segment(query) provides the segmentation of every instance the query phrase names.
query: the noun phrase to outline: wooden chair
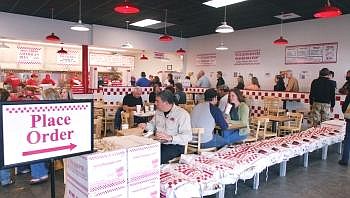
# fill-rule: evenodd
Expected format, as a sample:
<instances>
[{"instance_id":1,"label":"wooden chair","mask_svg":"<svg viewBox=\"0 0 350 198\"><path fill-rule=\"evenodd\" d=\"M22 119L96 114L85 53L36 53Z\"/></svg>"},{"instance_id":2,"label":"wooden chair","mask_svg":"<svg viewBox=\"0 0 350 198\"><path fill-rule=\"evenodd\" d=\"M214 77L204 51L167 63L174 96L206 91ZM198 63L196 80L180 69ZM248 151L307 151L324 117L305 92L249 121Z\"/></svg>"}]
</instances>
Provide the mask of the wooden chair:
<instances>
[{"instance_id":1,"label":"wooden chair","mask_svg":"<svg viewBox=\"0 0 350 198\"><path fill-rule=\"evenodd\" d=\"M267 128L267 124L266 119L264 119L252 118L250 122L249 129L249 133L246 139L242 141L245 143L246 142L254 142L258 140L259 138L259 134L263 134L265 133Z\"/></svg>"},{"instance_id":2,"label":"wooden chair","mask_svg":"<svg viewBox=\"0 0 350 198\"><path fill-rule=\"evenodd\" d=\"M194 100L193 100L189 99L191 100L186 100L186 105L194 105Z\"/></svg>"},{"instance_id":3,"label":"wooden chair","mask_svg":"<svg viewBox=\"0 0 350 198\"><path fill-rule=\"evenodd\" d=\"M188 104L184 105L183 109L184 108L188 113L191 113L195 105L186 105Z\"/></svg>"},{"instance_id":4,"label":"wooden chair","mask_svg":"<svg viewBox=\"0 0 350 198\"><path fill-rule=\"evenodd\" d=\"M275 97L271 97L265 96L263 100L264 110L264 114L267 115L274 115L278 116L281 115L285 115L286 110L284 109L283 108L283 103L281 99Z\"/></svg>"},{"instance_id":5,"label":"wooden chair","mask_svg":"<svg viewBox=\"0 0 350 198\"><path fill-rule=\"evenodd\" d=\"M104 124L104 136L108 135L107 134L107 127L108 125L112 125L113 130L111 131L114 131L114 124L115 116L116 112L119 107L119 105L105 105L103 106L104 112L103 122Z\"/></svg>"},{"instance_id":6,"label":"wooden chair","mask_svg":"<svg viewBox=\"0 0 350 198\"><path fill-rule=\"evenodd\" d=\"M207 152L216 151L216 147L206 148L205 149L201 148L201 136L204 132L204 128L192 128L192 141L188 142L187 151L187 153L192 153L201 154L203 152Z\"/></svg>"},{"instance_id":7,"label":"wooden chair","mask_svg":"<svg viewBox=\"0 0 350 198\"><path fill-rule=\"evenodd\" d=\"M102 119L102 117L98 117L94 119L94 134L96 134L96 138L101 138L102 124L103 117Z\"/></svg>"},{"instance_id":8,"label":"wooden chair","mask_svg":"<svg viewBox=\"0 0 350 198\"><path fill-rule=\"evenodd\" d=\"M260 132L259 137L260 137L264 139L273 137L277 137L278 135L277 131L275 132L271 131L273 130L268 130L269 124L270 122L268 118L259 118L263 127L262 135Z\"/></svg>"},{"instance_id":9,"label":"wooden chair","mask_svg":"<svg viewBox=\"0 0 350 198\"><path fill-rule=\"evenodd\" d=\"M298 132L302 131L301 130L303 118L303 114L301 113L296 113L288 112L287 115L288 116L291 118L293 118L293 121L291 121L287 122L287 125L281 126L279 128L279 135L282 135L290 133L292 134Z\"/></svg>"},{"instance_id":10,"label":"wooden chair","mask_svg":"<svg viewBox=\"0 0 350 198\"><path fill-rule=\"evenodd\" d=\"M169 164L174 163L178 163L180 161L180 157L176 157L168 161ZM184 152L185 156L187 154L188 146L189 145L185 145Z\"/></svg>"}]
</instances>

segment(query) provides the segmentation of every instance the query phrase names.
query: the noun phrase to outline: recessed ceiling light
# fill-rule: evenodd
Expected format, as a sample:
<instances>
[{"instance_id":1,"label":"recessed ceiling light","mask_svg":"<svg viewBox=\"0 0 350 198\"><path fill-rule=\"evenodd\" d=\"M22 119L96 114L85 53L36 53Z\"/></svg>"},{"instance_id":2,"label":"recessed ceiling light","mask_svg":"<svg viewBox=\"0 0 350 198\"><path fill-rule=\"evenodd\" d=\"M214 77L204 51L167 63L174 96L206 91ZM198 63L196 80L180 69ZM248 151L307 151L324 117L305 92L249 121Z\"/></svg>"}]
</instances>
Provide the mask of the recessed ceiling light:
<instances>
[{"instance_id":1,"label":"recessed ceiling light","mask_svg":"<svg viewBox=\"0 0 350 198\"><path fill-rule=\"evenodd\" d=\"M140 27L144 27L156 24L161 23L161 21L159 21L151 19L146 19L136 22L130 24L130 25Z\"/></svg>"},{"instance_id":2,"label":"recessed ceiling light","mask_svg":"<svg viewBox=\"0 0 350 198\"><path fill-rule=\"evenodd\" d=\"M292 19L296 18L300 18L301 16L294 13L285 13L287 14L282 14L274 16L276 18L284 20Z\"/></svg>"},{"instance_id":3,"label":"recessed ceiling light","mask_svg":"<svg viewBox=\"0 0 350 198\"><path fill-rule=\"evenodd\" d=\"M233 4L239 3L244 1L248 1L246 0L212 0L202 3L208 6L212 6L211 7L217 8Z\"/></svg>"}]
</instances>

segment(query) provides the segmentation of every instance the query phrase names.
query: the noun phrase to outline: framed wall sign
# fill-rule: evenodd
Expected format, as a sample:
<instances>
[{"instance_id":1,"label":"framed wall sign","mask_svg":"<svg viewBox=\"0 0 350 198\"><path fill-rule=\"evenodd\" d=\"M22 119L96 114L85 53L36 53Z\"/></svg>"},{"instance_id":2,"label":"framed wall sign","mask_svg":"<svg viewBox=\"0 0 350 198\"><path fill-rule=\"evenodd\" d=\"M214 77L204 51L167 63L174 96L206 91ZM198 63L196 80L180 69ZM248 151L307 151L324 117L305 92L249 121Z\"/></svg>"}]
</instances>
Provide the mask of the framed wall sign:
<instances>
[{"instance_id":1,"label":"framed wall sign","mask_svg":"<svg viewBox=\"0 0 350 198\"><path fill-rule=\"evenodd\" d=\"M167 65L167 69L168 71L172 71L172 65Z\"/></svg>"},{"instance_id":2,"label":"framed wall sign","mask_svg":"<svg viewBox=\"0 0 350 198\"><path fill-rule=\"evenodd\" d=\"M93 100L86 100L62 101L34 101L12 102L4 102L0 103L0 119L1 123L0 132L0 162L0 167L10 167L37 161L42 161L52 159L69 157L93 152Z\"/></svg>"}]
</instances>

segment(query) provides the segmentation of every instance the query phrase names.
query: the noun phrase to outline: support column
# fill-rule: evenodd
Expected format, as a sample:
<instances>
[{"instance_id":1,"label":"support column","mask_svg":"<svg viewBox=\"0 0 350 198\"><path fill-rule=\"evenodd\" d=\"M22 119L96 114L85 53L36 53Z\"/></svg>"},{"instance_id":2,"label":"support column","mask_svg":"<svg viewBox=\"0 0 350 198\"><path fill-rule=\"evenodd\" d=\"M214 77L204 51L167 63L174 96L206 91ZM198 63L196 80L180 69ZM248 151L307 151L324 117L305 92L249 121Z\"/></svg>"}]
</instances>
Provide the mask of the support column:
<instances>
[{"instance_id":1,"label":"support column","mask_svg":"<svg viewBox=\"0 0 350 198\"><path fill-rule=\"evenodd\" d=\"M253 188L254 190L258 190L259 186L259 173L256 173L254 176Z\"/></svg>"},{"instance_id":2,"label":"support column","mask_svg":"<svg viewBox=\"0 0 350 198\"><path fill-rule=\"evenodd\" d=\"M304 163L303 164L306 169L308 166L308 159L309 153L308 152L304 154L303 157L304 157L303 161Z\"/></svg>"},{"instance_id":3,"label":"support column","mask_svg":"<svg viewBox=\"0 0 350 198\"><path fill-rule=\"evenodd\" d=\"M342 142L341 140L338 144L338 146L337 151L340 156L342 153Z\"/></svg>"},{"instance_id":4,"label":"support column","mask_svg":"<svg viewBox=\"0 0 350 198\"><path fill-rule=\"evenodd\" d=\"M89 59L88 54L88 46L86 45L82 45L82 82L84 90L84 94L88 93L89 84L88 81L88 57Z\"/></svg>"}]
</instances>

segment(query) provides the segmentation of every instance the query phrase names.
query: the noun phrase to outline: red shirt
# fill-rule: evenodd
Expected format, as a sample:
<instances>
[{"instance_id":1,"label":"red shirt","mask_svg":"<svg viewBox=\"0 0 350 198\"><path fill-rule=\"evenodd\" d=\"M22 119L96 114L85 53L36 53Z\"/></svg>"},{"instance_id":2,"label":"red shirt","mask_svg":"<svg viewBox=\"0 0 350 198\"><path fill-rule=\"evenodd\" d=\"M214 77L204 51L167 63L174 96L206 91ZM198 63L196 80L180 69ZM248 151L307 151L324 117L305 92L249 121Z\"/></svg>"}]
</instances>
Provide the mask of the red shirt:
<instances>
[{"instance_id":1,"label":"red shirt","mask_svg":"<svg viewBox=\"0 0 350 198\"><path fill-rule=\"evenodd\" d=\"M16 89L20 84L20 79L17 77L13 76L9 76L4 82L4 83L9 84L11 85L13 89Z\"/></svg>"},{"instance_id":2,"label":"red shirt","mask_svg":"<svg viewBox=\"0 0 350 198\"><path fill-rule=\"evenodd\" d=\"M55 81L52 79L50 78L46 79L48 78L44 78L41 83L42 84L50 84L55 85Z\"/></svg>"},{"instance_id":3,"label":"red shirt","mask_svg":"<svg viewBox=\"0 0 350 198\"><path fill-rule=\"evenodd\" d=\"M37 81L36 81L33 79L29 79L26 81L26 85L33 86L37 86Z\"/></svg>"}]
</instances>

